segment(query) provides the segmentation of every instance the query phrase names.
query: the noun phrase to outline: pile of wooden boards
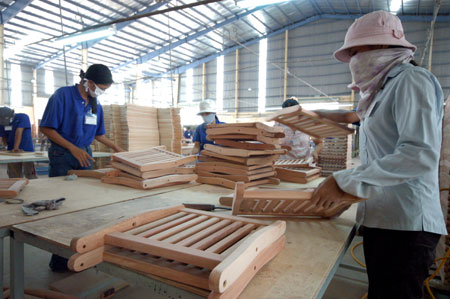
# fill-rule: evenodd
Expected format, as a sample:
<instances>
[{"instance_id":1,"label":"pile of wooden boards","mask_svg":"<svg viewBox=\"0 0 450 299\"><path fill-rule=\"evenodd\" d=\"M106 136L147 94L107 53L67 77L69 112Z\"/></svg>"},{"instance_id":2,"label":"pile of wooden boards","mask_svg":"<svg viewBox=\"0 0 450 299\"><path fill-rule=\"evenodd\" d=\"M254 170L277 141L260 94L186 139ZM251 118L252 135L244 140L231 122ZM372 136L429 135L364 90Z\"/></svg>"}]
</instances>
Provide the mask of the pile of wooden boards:
<instances>
[{"instance_id":1,"label":"pile of wooden boards","mask_svg":"<svg viewBox=\"0 0 450 299\"><path fill-rule=\"evenodd\" d=\"M254 186L264 184L279 184L279 180L275 178L276 173L273 164L281 155L286 153L286 150L281 148L280 144L284 134L281 127L270 127L261 123L238 123L234 124L214 124L208 125L206 131L208 139L214 141L216 145L206 144L199 158L199 161L196 166L196 171L199 177L197 181L201 183L220 185L233 190L236 182L244 182L245 187Z\"/></svg>"},{"instance_id":2,"label":"pile of wooden boards","mask_svg":"<svg viewBox=\"0 0 450 299\"><path fill-rule=\"evenodd\" d=\"M69 259L68 266L72 271L82 271L105 261L138 272L153 275L190 286L211 291L209 298L237 298L260 269L271 260L284 248L285 239L286 222L280 221L270 222L190 209L180 206L151 210L126 219L121 219L107 227L97 228L72 239L70 248L76 253Z\"/></svg>"},{"instance_id":3,"label":"pile of wooden boards","mask_svg":"<svg viewBox=\"0 0 450 299\"><path fill-rule=\"evenodd\" d=\"M193 167L181 167L186 164L196 161L197 156L189 156L185 157L156 147L145 150L130 152L117 153L112 156L112 167L120 171L116 173L107 172L105 176L101 177L102 182L107 183L123 185L139 189L149 189L179 184L188 183L197 179L196 175Z\"/></svg>"},{"instance_id":4,"label":"pile of wooden boards","mask_svg":"<svg viewBox=\"0 0 450 299\"><path fill-rule=\"evenodd\" d=\"M180 108L158 108L158 123L159 131L160 145L165 145L166 149L175 153L181 154L181 150L182 130L180 114Z\"/></svg>"},{"instance_id":5,"label":"pile of wooden boards","mask_svg":"<svg viewBox=\"0 0 450 299\"><path fill-rule=\"evenodd\" d=\"M282 181L292 182L294 183L305 184L320 177L321 175L321 168L317 167L304 166L304 165L299 166L294 163L291 164L285 163L281 164L275 164L276 172L277 173L276 177Z\"/></svg>"},{"instance_id":6,"label":"pile of wooden boards","mask_svg":"<svg viewBox=\"0 0 450 299\"><path fill-rule=\"evenodd\" d=\"M323 141L323 148L319 155L318 165L322 170L322 176L330 176L333 172L349 168L351 167L352 140L352 135L348 135L343 137L325 138Z\"/></svg>"}]
</instances>

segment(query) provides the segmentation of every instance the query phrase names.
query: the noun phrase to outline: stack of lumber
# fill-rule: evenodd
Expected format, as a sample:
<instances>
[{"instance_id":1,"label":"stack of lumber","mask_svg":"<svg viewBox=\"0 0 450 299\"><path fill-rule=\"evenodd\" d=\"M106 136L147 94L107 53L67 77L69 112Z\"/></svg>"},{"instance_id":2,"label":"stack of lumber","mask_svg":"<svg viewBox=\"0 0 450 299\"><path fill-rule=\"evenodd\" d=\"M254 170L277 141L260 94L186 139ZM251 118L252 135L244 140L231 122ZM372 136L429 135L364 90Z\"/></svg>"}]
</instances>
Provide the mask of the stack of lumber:
<instances>
[{"instance_id":1,"label":"stack of lumber","mask_svg":"<svg viewBox=\"0 0 450 299\"><path fill-rule=\"evenodd\" d=\"M135 151L150 148L159 145L159 137L157 113L157 108L140 106L129 104L120 106L120 126L121 124L120 136L123 143L123 148L129 151Z\"/></svg>"},{"instance_id":2,"label":"stack of lumber","mask_svg":"<svg viewBox=\"0 0 450 299\"><path fill-rule=\"evenodd\" d=\"M160 145L164 145L167 150L180 154L181 154L181 147L182 131L180 113L180 108L159 108L157 112L158 119L159 135Z\"/></svg>"},{"instance_id":3,"label":"stack of lumber","mask_svg":"<svg viewBox=\"0 0 450 299\"><path fill-rule=\"evenodd\" d=\"M106 175L101 178L102 182L106 183L123 185L139 189L149 189L178 184L188 183L197 179L197 175L194 175L194 167L181 167L186 164L196 161L197 156L189 156L185 157L156 147L145 150L130 152L117 153L112 156L112 167L121 171L115 176Z\"/></svg>"},{"instance_id":4,"label":"stack of lumber","mask_svg":"<svg viewBox=\"0 0 450 299\"><path fill-rule=\"evenodd\" d=\"M214 141L215 145L206 144L199 158L199 161L196 166L196 171L199 177L197 181L201 183L220 185L234 190L236 182L243 182L245 187L249 187L264 184L279 184L279 180L275 178L276 173L273 164L281 155L286 153L286 150L281 148L280 144L284 135L283 131L281 127L270 127L260 123L238 123L234 124L212 124L207 126L207 138Z\"/></svg>"},{"instance_id":5,"label":"stack of lumber","mask_svg":"<svg viewBox=\"0 0 450 299\"><path fill-rule=\"evenodd\" d=\"M297 183L301 184L305 184L320 177L321 175L321 168L317 167L282 167L276 166L276 177L282 181Z\"/></svg>"},{"instance_id":6,"label":"stack of lumber","mask_svg":"<svg viewBox=\"0 0 450 299\"><path fill-rule=\"evenodd\" d=\"M69 259L68 266L72 271L82 271L103 262L108 262L136 272L157 276L181 284L210 291L208 298L237 298L256 274L284 248L285 240L286 222L282 221L269 222L248 218L225 215L186 208L182 205L147 211L129 218L117 220L109 225L86 232L71 240L71 249L76 253Z\"/></svg>"},{"instance_id":7,"label":"stack of lumber","mask_svg":"<svg viewBox=\"0 0 450 299\"><path fill-rule=\"evenodd\" d=\"M330 176L333 172L349 168L351 167L352 140L352 135L342 137L328 138L324 139L323 144L323 148L319 155L318 165L322 170L322 176Z\"/></svg>"}]
</instances>

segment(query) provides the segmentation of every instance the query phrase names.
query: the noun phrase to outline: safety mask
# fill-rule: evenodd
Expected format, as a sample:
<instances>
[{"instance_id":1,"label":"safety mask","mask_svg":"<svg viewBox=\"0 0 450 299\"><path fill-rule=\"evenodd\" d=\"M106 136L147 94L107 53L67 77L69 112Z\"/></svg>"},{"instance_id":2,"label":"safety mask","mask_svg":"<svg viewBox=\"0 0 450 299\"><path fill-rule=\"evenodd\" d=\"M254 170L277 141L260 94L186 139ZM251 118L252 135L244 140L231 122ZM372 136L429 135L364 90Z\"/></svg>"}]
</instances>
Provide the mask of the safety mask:
<instances>
[{"instance_id":1,"label":"safety mask","mask_svg":"<svg viewBox=\"0 0 450 299\"><path fill-rule=\"evenodd\" d=\"M210 124L214 122L215 118L215 114L213 113L203 116L202 117L205 123Z\"/></svg>"},{"instance_id":2,"label":"safety mask","mask_svg":"<svg viewBox=\"0 0 450 299\"><path fill-rule=\"evenodd\" d=\"M94 83L95 89L93 92L89 87L88 82L89 81L85 81L84 84L85 91L88 92L91 97L96 98L102 95L105 91L100 88Z\"/></svg>"}]
</instances>

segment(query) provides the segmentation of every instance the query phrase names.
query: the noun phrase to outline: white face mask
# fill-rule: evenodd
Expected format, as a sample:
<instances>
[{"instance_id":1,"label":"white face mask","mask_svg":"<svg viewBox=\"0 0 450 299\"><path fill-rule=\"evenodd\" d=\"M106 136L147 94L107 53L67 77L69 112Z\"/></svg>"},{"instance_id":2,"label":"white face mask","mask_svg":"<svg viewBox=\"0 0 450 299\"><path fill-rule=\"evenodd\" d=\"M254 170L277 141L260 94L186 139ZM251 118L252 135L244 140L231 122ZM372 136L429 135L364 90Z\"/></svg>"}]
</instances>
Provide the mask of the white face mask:
<instances>
[{"instance_id":1,"label":"white face mask","mask_svg":"<svg viewBox=\"0 0 450 299\"><path fill-rule=\"evenodd\" d=\"M101 96L105 91L100 88L94 83L95 89L95 91L93 91L89 88L88 83L88 81L85 81L83 85L85 89L86 92L89 92L90 96L94 98Z\"/></svg>"},{"instance_id":2,"label":"white face mask","mask_svg":"<svg viewBox=\"0 0 450 299\"><path fill-rule=\"evenodd\" d=\"M202 117L205 123L209 124L213 123L213 122L215 119L215 115L216 114L212 113L211 114L203 116Z\"/></svg>"}]
</instances>

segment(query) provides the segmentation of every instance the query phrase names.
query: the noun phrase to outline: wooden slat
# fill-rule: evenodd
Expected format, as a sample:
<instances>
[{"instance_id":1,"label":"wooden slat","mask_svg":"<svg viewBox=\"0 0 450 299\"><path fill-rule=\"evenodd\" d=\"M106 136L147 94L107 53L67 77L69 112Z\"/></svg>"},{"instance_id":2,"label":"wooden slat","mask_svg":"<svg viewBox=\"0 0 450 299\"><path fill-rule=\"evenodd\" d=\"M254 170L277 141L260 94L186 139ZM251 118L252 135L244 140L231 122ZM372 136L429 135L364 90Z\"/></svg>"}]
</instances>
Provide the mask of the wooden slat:
<instances>
[{"instance_id":1,"label":"wooden slat","mask_svg":"<svg viewBox=\"0 0 450 299\"><path fill-rule=\"evenodd\" d=\"M186 230L194 226L202 223L209 219L209 217L205 216L199 216L166 230L146 238L161 241L174 235L181 232Z\"/></svg>"},{"instance_id":2,"label":"wooden slat","mask_svg":"<svg viewBox=\"0 0 450 299\"><path fill-rule=\"evenodd\" d=\"M212 225L205 229L194 234L179 242L175 242L179 245L184 246L188 246L188 247L197 242L223 228L233 222L230 220L226 219L220 220L219 218L220 221ZM211 221L215 220L215 218L212 218Z\"/></svg>"},{"instance_id":3,"label":"wooden slat","mask_svg":"<svg viewBox=\"0 0 450 299\"><path fill-rule=\"evenodd\" d=\"M254 150L271 150L276 149L281 147L279 145L260 143L241 141L242 142L224 139L216 139L215 138L214 143L220 145L239 149Z\"/></svg>"},{"instance_id":4,"label":"wooden slat","mask_svg":"<svg viewBox=\"0 0 450 299\"><path fill-rule=\"evenodd\" d=\"M137 227L129 230L124 231L124 233L135 235L139 234L154 228L180 218L187 215L188 214L184 212L180 212L163 218Z\"/></svg>"},{"instance_id":5,"label":"wooden slat","mask_svg":"<svg viewBox=\"0 0 450 299\"><path fill-rule=\"evenodd\" d=\"M147 238L155 235L165 231L166 230L196 218L196 215L186 213L184 216L175 219L158 226L152 228L141 232L137 234L136 235L140 237L144 237Z\"/></svg>"},{"instance_id":6,"label":"wooden slat","mask_svg":"<svg viewBox=\"0 0 450 299\"><path fill-rule=\"evenodd\" d=\"M252 224L247 224L229 235L205 250L205 252L213 253L217 253L219 254L226 249L241 239L245 236L249 234L252 230L256 228L256 225Z\"/></svg>"},{"instance_id":7,"label":"wooden slat","mask_svg":"<svg viewBox=\"0 0 450 299\"><path fill-rule=\"evenodd\" d=\"M164 242L172 243L176 243L181 246L180 240L181 241L190 237L204 230L209 228L213 225L221 221L220 220L219 218L211 218L198 224L184 230L167 238L164 239Z\"/></svg>"},{"instance_id":8,"label":"wooden slat","mask_svg":"<svg viewBox=\"0 0 450 299\"><path fill-rule=\"evenodd\" d=\"M287 153L287 150L283 149L265 150L250 150L233 148L225 147L209 144L205 144L204 149L218 154L237 157L243 157L245 158L254 156L275 155L282 155Z\"/></svg>"},{"instance_id":9,"label":"wooden slat","mask_svg":"<svg viewBox=\"0 0 450 299\"><path fill-rule=\"evenodd\" d=\"M191 245L189 248L193 248L203 250L211 246L221 240L227 236L240 228L243 224L242 222L234 222L229 225L212 234L205 238Z\"/></svg>"}]
</instances>

